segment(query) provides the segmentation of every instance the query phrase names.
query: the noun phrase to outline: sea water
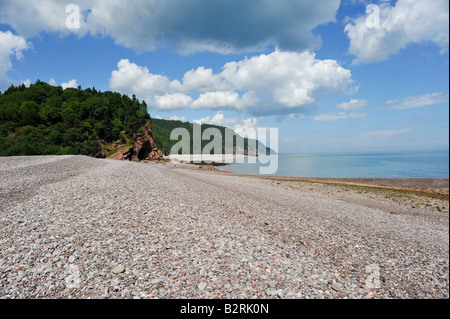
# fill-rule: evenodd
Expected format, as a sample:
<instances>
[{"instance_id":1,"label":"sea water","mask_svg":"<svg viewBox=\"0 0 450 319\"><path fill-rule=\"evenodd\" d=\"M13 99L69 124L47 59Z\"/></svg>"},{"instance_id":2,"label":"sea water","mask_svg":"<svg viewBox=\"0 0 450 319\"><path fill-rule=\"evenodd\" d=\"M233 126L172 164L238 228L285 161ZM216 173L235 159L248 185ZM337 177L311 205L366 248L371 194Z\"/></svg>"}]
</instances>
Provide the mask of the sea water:
<instances>
[{"instance_id":1,"label":"sea water","mask_svg":"<svg viewBox=\"0 0 450 319\"><path fill-rule=\"evenodd\" d=\"M278 172L272 175L281 176L310 177L357 177L380 178L449 178L449 151L407 151L403 152L376 152L354 153L314 154L286 155L278 155ZM234 173L258 175L260 166L265 166L262 164L245 164L230 164L226 169Z\"/></svg>"}]
</instances>

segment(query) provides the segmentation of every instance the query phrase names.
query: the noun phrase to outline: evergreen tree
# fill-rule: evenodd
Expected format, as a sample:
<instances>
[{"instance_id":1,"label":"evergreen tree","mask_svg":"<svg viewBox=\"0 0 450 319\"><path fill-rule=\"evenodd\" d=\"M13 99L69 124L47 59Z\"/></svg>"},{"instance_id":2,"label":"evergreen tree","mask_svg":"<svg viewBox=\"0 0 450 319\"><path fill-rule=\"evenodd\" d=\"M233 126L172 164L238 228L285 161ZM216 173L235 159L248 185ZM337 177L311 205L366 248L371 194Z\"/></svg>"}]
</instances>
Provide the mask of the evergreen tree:
<instances>
[{"instance_id":1,"label":"evergreen tree","mask_svg":"<svg viewBox=\"0 0 450 319\"><path fill-rule=\"evenodd\" d=\"M150 120L146 105L140 104L135 95L131 100L128 96L110 92L99 92L95 88L83 90L69 88L65 90L60 87L53 87L44 82L38 80L28 88L23 85L16 86L12 85L3 93L0 92L0 156L37 155L58 155L62 154L89 155L96 154L99 150L99 141L103 140L108 143L118 140L124 131L129 136L135 133Z\"/></svg>"}]
</instances>

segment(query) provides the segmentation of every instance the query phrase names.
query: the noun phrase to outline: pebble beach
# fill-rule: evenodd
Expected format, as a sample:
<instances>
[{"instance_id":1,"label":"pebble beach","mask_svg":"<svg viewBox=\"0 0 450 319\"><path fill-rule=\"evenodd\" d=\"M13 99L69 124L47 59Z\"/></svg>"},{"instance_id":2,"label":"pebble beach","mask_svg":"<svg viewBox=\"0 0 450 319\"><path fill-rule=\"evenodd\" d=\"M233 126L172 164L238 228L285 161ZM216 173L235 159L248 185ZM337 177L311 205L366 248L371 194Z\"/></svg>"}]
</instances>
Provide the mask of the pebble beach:
<instances>
[{"instance_id":1,"label":"pebble beach","mask_svg":"<svg viewBox=\"0 0 450 319\"><path fill-rule=\"evenodd\" d=\"M373 299L436 299L449 298L449 199L384 189L376 190L357 186L324 184L305 181L260 179L228 174L175 163L129 162L96 159L80 156L22 157L0 158L0 299L51 298L78 299L185 299L268 299Z\"/></svg>"}]
</instances>

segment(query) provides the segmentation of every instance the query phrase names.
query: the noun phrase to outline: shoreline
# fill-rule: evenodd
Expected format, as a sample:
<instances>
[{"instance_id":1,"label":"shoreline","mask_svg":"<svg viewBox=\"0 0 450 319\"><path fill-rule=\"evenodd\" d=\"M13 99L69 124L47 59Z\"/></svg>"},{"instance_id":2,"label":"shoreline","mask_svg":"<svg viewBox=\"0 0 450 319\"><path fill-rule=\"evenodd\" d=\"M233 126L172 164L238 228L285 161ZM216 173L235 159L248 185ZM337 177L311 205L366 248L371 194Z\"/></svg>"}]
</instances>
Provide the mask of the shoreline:
<instances>
[{"instance_id":1,"label":"shoreline","mask_svg":"<svg viewBox=\"0 0 450 319\"><path fill-rule=\"evenodd\" d=\"M326 184L335 185L354 186L372 188L388 189L393 190L406 191L429 194L444 195L449 196L449 179L417 178L331 178L297 177L273 176L242 175L233 174L237 176L244 176L252 178L257 178L276 181L287 181L302 182Z\"/></svg>"},{"instance_id":2,"label":"shoreline","mask_svg":"<svg viewBox=\"0 0 450 319\"><path fill-rule=\"evenodd\" d=\"M206 171L234 176L276 181L301 182L335 185L352 186L395 190L438 195L449 197L449 178L382 178L360 177L311 177L289 176L263 175L257 175L237 173L228 170L228 164L221 165L209 164L199 164L191 163L175 158L169 156L164 158L172 164L172 168L185 168L185 169ZM31 159L40 157L57 158L61 156L14 156L12 157L0 157L4 159L22 159L27 158ZM210 157L205 160L211 160ZM244 157L247 158L246 154Z\"/></svg>"},{"instance_id":3,"label":"shoreline","mask_svg":"<svg viewBox=\"0 0 450 319\"><path fill-rule=\"evenodd\" d=\"M191 163L186 163L170 162L175 165L194 170L205 170L217 173L226 174L232 176L244 177L267 180L278 181L303 182L336 185L352 186L372 188L376 188L403 191L418 193L422 193L426 195L435 195L449 197L449 178L368 178L364 177L358 178L338 177L340 178L330 177L309 177L287 176L258 175L235 173L227 170L226 167L216 167L212 165L205 165L201 166Z\"/></svg>"}]
</instances>

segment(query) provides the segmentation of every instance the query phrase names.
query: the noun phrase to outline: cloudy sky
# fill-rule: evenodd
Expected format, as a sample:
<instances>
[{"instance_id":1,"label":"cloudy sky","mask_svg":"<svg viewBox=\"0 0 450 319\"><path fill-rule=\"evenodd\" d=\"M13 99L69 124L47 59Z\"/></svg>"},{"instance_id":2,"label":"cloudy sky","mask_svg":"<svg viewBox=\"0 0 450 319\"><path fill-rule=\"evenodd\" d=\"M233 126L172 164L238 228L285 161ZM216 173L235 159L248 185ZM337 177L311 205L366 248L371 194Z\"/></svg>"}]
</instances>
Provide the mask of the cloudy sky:
<instances>
[{"instance_id":1,"label":"cloudy sky","mask_svg":"<svg viewBox=\"0 0 450 319\"><path fill-rule=\"evenodd\" d=\"M28 85L39 79L54 85L92 87L103 91L110 90L136 96L147 102L151 116L229 126L243 133L254 127L277 127L280 133L280 152L289 153L345 152L444 149L449 148L449 0L320 0L126 0L0 0L0 90L4 91L11 83Z\"/></svg>"}]
</instances>

